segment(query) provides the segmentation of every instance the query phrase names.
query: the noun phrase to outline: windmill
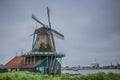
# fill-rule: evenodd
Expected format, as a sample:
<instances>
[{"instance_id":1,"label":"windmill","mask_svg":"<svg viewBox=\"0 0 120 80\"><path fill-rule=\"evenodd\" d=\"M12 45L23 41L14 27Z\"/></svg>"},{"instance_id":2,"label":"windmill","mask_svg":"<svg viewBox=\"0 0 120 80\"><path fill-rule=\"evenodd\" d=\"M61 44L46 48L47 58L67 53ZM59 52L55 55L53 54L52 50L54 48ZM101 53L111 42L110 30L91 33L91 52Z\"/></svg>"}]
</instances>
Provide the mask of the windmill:
<instances>
[{"instance_id":1,"label":"windmill","mask_svg":"<svg viewBox=\"0 0 120 80\"><path fill-rule=\"evenodd\" d=\"M46 25L39 20L38 20L34 14L32 14L32 19L33 19L37 22L42 25L42 27L35 30L33 36L32 52L33 51L47 51L56 52L55 41L54 40L54 36L58 38L63 40L64 39L64 35L63 35L57 31L51 28L50 14L50 10L47 6L47 11L48 21L49 25ZM35 34L37 34L36 41L35 38Z\"/></svg>"},{"instance_id":2,"label":"windmill","mask_svg":"<svg viewBox=\"0 0 120 80\"><path fill-rule=\"evenodd\" d=\"M55 44L54 37L56 37L63 40L64 39L64 35L63 35L57 31L51 28L50 14L50 10L47 6L47 13L48 21L48 25L45 25L44 23L37 19L37 18L33 13L32 15L32 19L39 23L39 24L43 26L37 29L35 29L33 36L32 51L35 55L36 52L39 52L38 55L39 53L39 56L42 54L40 53L44 54L41 52L45 52L47 53L43 56L41 56L41 58L43 58L42 60L46 59L44 60L47 60L43 63L42 64L46 63L46 65L43 65L46 66L47 66L47 70L46 74L47 73L52 73L56 74L57 73L61 73L61 61L62 57L66 56L65 55L60 53L57 53L56 50ZM42 71L46 71L45 67L44 66L44 70ZM43 67L40 65L39 65L39 66Z\"/></svg>"}]
</instances>

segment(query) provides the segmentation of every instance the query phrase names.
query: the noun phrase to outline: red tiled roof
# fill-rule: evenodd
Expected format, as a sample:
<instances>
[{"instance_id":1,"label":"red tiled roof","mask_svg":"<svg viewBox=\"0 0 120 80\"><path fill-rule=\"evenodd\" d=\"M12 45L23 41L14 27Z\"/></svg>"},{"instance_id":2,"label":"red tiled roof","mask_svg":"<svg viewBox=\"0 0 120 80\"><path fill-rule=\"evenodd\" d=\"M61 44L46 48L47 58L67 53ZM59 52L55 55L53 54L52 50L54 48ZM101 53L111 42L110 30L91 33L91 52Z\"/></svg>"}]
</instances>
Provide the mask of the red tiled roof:
<instances>
[{"instance_id":1,"label":"red tiled roof","mask_svg":"<svg viewBox=\"0 0 120 80\"><path fill-rule=\"evenodd\" d=\"M24 58L21 56L17 56L14 58L5 65L4 68L30 68L38 63L39 63L39 60L35 62L35 64L34 63L30 64L24 64Z\"/></svg>"},{"instance_id":2,"label":"red tiled roof","mask_svg":"<svg viewBox=\"0 0 120 80\"><path fill-rule=\"evenodd\" d=\"M14 58L3 67L5 68L18 68L22 66L23 58L22 56L17 56Z\"/></svg>"}]
</instances>

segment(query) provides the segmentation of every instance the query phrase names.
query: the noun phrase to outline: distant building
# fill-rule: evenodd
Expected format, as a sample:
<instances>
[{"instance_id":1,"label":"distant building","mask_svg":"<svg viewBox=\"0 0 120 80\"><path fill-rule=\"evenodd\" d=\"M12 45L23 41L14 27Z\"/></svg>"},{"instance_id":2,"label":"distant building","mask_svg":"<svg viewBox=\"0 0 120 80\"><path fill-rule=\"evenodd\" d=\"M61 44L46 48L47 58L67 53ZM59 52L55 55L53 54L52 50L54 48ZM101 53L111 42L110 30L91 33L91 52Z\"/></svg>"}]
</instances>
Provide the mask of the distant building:
<instances>
[{"instance_id":1,"label":"distant building","mask_svg":"<svg viewBox=\"0 0 120 80\"><path fill-rule=\"evenodd\" d=\"M91 67L94 69L98 69L99 68L99 64L98 63L95 63L91 64Z\"/></svg>"},{"instance_id":2,"label":"distant building","mask_svg":"<svg viewBox=\"0 0 120 80\"><path fill-rule=\"evenodd\" d=\"M0 68L3 68L3 64L0 64Z\"/></svg>"},{"instance_id":3,"label":"distant building","mask_svg":"<svg viewBox=\"0 0 120 80\"><path fill-rule=\"evenodd\" d=\"M1 64L0 65L0 73L3 72L3 66L5 65Z\"/></svg>"}]
</instances>

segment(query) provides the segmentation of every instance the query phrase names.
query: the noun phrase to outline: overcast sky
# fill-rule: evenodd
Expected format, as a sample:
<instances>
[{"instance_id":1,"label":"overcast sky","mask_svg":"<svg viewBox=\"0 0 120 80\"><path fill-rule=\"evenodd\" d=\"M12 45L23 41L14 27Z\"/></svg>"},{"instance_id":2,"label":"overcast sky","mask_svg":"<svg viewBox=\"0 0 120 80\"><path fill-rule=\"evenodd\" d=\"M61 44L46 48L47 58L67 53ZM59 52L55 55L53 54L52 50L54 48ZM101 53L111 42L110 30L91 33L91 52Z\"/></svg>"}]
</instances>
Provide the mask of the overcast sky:
<instances>
[{"instance_id":1,"label":"overcast sky","mask_svg":"<svg viewBox=\"0 0 120 80\"><path fill-rule=\"evenodd\" d=\"M30 36L34 31L37 28L42 27L38 23L36 27L36 23L31 17L32 13L34 13L40 21L41 21L45 24L48 24L46 10L47 5L49 7L51 11L50 12L52 27L54 29L61 33L65 36L65 40L60 40L56 38L55 39L56 46L57 50L57 52L62 52L66 54L66 57L63 58L63 66L74 66L81 65L79 66L89 65L96 62L100 64L101 65L107 65L111 63L116 64L116 62L120 62L120 0L0 0L0 64L5 64L14 57L16 56L16 51L20 56L22 48L24 52L28 52L31 50L32 42L32 36Z\"/></svg>"}]
</instances>

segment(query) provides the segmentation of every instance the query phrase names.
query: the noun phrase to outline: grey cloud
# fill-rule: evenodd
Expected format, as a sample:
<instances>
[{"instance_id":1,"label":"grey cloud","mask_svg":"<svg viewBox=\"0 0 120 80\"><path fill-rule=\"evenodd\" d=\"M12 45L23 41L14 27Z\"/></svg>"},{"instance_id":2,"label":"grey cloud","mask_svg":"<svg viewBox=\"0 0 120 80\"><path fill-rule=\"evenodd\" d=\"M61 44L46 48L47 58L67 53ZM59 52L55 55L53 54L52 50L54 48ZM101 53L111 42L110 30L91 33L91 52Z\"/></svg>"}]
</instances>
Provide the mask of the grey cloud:
<instances>
[{"instance_id":1,"label":"grey cloud","mask_svg":"<svg viewBox=\"0 0 120 80\"><path fill-rule=\"evenodd\" d=\"M32 39L33 38L28 36L33 33L33 32L36 27L35 20L34 22L31 18L31 14L33 13L42 21L46 24L48 24L46 12L46 6L49 6L51 9L51 16L52 28L53 28L62 33L65 35L65 40L63 41L60 40L55 38L56 45L58 53L59 52L65 52L66 56L63 60L63 65L88 65L94 62L94 59L97 58L99 63L102 64L109 64L110 61L113 61L115 64L115 59L118 59L120 55L120 8L119 10L120 5L120 1L118 0L78 0L73 1L71 0L66 0L58 1L54 0L50 1L44 0L30 0L32 1L24 0L10 0L12 1L6 0L1 0L0 3L0 44L2 45L0 48L0 52L1 50L0 56L4 56L5 57L0 57L0 63L5 63L15 56L16 50L20 55L20 49L24 49L25 52L31 50ZM40 27L39 23L38 25L37 23L38 27ZM106 58L107 55L107 60Z\"/></svg>"}]
</instances>

